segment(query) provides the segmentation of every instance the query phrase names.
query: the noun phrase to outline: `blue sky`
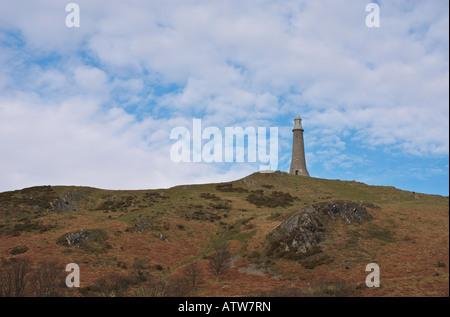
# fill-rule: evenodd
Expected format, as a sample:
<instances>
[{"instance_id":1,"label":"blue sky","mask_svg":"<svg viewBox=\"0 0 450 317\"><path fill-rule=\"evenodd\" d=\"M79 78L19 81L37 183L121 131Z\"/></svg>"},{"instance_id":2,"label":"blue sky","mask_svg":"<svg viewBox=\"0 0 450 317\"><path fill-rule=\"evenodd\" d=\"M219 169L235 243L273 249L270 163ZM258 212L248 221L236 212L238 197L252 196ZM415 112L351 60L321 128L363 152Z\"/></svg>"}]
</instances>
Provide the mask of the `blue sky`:
<instances>
[{"instance_id":1,"label":"blue sky","mask_svg":"<svg viewBox=\"0 0 450 317\"><path fill-rule=\"evenodd\" d=\"M311 177L360 181L372 185L394 186L401 189L434 194L449 195L449 66L448 1L377 1L380 7L380 28L369 28L365 25L367 1L356 0L342 1L261 0L257 1L118 1L73 1L80 6L80 28L68 28L65 24L67 3L59 0L33 1L1 0L0 9L0 192L38 185L82 185L113 189L165 188L177 185L235 180L259 170L259 163L173 163L170 157L170 149L175 142L168 137L172 128L180 126L191 129L194 118L202 119L202 126L229 127L279 127L278 170L289 171L293 118L299 114L303 121L307 165Z\"/></svg>"}]
</instances>

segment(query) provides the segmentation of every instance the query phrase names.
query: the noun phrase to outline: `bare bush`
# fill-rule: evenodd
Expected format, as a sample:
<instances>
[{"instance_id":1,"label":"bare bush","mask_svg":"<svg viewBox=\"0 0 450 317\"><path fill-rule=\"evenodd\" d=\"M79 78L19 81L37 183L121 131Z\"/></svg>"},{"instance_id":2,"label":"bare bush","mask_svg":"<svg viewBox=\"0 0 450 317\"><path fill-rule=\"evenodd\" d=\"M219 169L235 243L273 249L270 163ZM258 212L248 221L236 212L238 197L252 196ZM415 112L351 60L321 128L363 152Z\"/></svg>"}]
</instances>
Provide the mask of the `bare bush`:
<instances>
[{"instance_id":1,"label":"bare bush","mask_svg":"<svg viewBox=\"0 0 450 317\"><path fill-rule=\"evenodd\" d=\"M125 276L111 273L106 276L97 280L94 285L98 288L98 292L101 296L108 297L120 297L124 296L129 287L131 283L130 278Z\"/></svg>"},{"instance_id":2,"label":"bare bush","mask_svg":"<svg viewBox=\"0 0 450 317\"><path fill-rule=\"evenodd\" d=\"M191 292L192 288L189 280L188 280L184 277L172 277L168 279L167 283L167 287L165 295L167 297L182 297L186 296Z\"/></svg>"},{"instance_id":3,"label":"bare bush","mask_svg":"<svg viewBox=\"0 0 450 317\"><path fill-rule=\"evenodd\" d=\"M29 278L32 272L31 268L31 264L30 260L26 258L18 259L13 258L13 259L3 262L2 266L0 270L0 295L7 297L23 297L29 295L28 282L29 284Z\"/></svg>"},{"instance_id":4,"label":"bare bush","mask_svg":"<svg viewBox=\"0 0 450 317\"><path fill-rule=\"evenodd\" d=\"M184 269L184 274L185 278L189 281L193 292L195 292L198 286L202 284L203 280L202 279L202 273L200 269L200 268L196 262L194 262L190 264Z\"/></svg>"},{"instance_id":5,"label":"bare bush","mask_svg":"<svg viewBox=\"0 0 450 317\"><path fill-rule=\"evenodd\" d=\"M182 277L174 277L167 279L160 277L153 276L149 276L148 281L138 288L136 295L140 297L180 297L185 296L189 294L191 290L190 284L188 280Z\"/></svg>"},{"instance_id":6,"label":"bare bush","mask_svg":"<svg viewBox=\"0 0 450 317\"><path fill-rule=\"evenodd\" d=\"M132 268L132 272L135 278L137 283L139 283L147 281L150 273L149 272L151 267L147 264L147 260L140 258L136 258L133 264Z\"/></svg>"},{"instance_id":7,"label":"bare bush","mask_svg":"<svg viewBox=\"0 0 450 317\"><path fill-rule=\"evenodd\" d=\"M137 294L138 296L143 297L164 297L166 292L167 286L167 282L162 278L161 277L149 276L146 283L138 289Z\"/></svg>"},{"instance_id":8,"label":"bare bush","mask_svg":"<svg viewBox=\"0 0 450 317\"><path fill-rule=\"evenodd\" d=\"M219 281L219 277L224 273L230 268L230 262L229 264L230 256L231 256L228 250L228 245L224 245L224 246L217 247L214 252L209 258L209 269L216 277L216 281Z\"/></svg>"},{"instance_id":9,"label":"bare bush","mask_svg":"<svg viewBox=\"0 0 450 317\"><path fill-rule=\"evenodd\" d=\"M57 290L62 279L64 267L56 262L46 262L44 263L39 263L34 274L32 278L33 286L33 292L35 296L41 297L58 296Z\"/></svg>"}]
</instances>

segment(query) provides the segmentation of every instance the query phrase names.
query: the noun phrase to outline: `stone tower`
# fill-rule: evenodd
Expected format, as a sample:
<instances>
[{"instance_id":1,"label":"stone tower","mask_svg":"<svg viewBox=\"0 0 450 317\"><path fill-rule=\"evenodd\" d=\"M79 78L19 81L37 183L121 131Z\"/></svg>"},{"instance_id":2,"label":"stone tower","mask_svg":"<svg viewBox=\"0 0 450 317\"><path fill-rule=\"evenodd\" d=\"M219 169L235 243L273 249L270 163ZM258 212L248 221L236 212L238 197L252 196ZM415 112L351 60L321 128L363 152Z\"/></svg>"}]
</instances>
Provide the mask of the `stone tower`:
<instances>
[{"instance_id":1,"label":"stone tower","mask_svg":"<svg viewBox=\"0 0 450 317\"><path fill-rule=\"evenodd\" d=\"M304 129L302 127L301 122L301 118L297 115L294 120L293 137L292 157L291 161L290 170L290 174L299 175L309 176L306 166L304 148L303 133Z\"/></svg>"}]
</instances>

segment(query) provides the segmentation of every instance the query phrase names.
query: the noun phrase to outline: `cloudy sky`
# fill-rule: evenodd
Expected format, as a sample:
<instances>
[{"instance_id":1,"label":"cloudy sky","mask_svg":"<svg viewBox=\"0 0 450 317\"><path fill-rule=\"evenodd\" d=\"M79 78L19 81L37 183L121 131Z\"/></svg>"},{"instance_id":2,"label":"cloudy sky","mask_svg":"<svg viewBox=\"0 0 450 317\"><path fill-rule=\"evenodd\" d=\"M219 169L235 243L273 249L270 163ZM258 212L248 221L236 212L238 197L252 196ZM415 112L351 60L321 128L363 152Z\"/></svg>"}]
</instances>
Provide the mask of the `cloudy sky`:
<instances>
[{"instance_id":1,"label":"cloudy sky","mask_svg":"<svg viewBox=\"0 0 450 317\"><path fill-rule=\"evenodd\" d=\"M223 131L227 127L278 127L278 170L289 171L292 136L293 118L299 114L303 121L307 166L311 176L330 179L354 180L373 185L384 185L412 191L445 195L449 194L449 5L447 0L401 1L377 1L380 9L380 27L367 27L365 9L370 0L323 0L313 1L291 0L205 0L153 1L143 0L73 1L80 7L80 27L66 27L67 1L58 0L32 1L0 0L0 192L38 185L82 185L112 189L166 188L176 185L235 180L259 170L259 162L208 163L204 162L173 162L169 152L175 141L169 138L173 127L185 127L192 131L193 118L202 119L202 127L214 126Z\"/></svg>"}]
</instances>

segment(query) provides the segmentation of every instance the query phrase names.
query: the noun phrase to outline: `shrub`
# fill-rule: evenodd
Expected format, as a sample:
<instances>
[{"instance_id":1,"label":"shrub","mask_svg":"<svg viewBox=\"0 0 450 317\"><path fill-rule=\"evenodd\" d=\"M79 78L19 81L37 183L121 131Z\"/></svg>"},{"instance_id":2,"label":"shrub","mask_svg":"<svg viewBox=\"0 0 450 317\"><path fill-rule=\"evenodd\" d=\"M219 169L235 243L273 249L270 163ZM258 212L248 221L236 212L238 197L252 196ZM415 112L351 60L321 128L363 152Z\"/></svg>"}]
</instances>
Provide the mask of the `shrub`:
<instances>
[{"instance_id":1,"label":"shrub","mask_svg":"<svg viewBox=\"0 0 450 317\"><path fill-rule=\"evenodd\" d=\"M233 187L233 184L227 183L225 184L220 184L216 185L216 190L224 192L230 192L247 193L248 191L248 190L241 187Z\"/></svg>"},{"instance_id":2,"label":"shrub","mask_svg":"<svg viewBox=\"0 0 450 317\"><path fill-rule=\"evenodd\" d=\"M98 289L98 293L102 296L107 297L120 297L124 296L126 292L132 283L132 279L126 276L112 273L111 273L106 276L96 280L95 285Z\"/></svg>"},{"instance_id":3,"label":"shrub","mask_svg":"<svg viewBox=\"0 0 450 317\"><path fill-rule=\"evenodd\" d=\"M4 228L4 233L13 235L14 236L18 236L23 233L26 232L36 232L43 233L55 227L55 225L49 224L42 224L42 222L38 221L30 221L29 219L25 219L20 222L13 225L15 226L11 227L8 229Z\"/></svg>"},{"instance_id":4,"label":"shrub","mask_svg":"<svg viewBox=\"0 0 450 317\"><path fill-rule=\"evenodd\" d=\"M166 291L164 295L167 297L184 297L188 295L191 291L192 290L192 286L191 281L190 281L184 277L172 277L168 279Z\"/></svg>"},{"instance_id":5,"label":"shrub","mask_svg":"<svg viewBox=\"0 0 450 317\"><path fill-rule=\"evenodd\" d=\"M208 193L201 193L199 196L204 199L206 199L216 201L220 201L221 199L221 198L214 194Z\"/></svg>"},{"instance_id":6,"label":"shrub","mask_svg":"<svg viewBox=\"0 0 450 317\"><path fill-rule=\"evenodd\" d=\"M210 207L217 210L231 210L232 207L231 204L227 201L223 202L219 202L214 204L213 203L209 204Z\"/></svg>"},{"instance_id":7,"label":"shrub","mask_svg":"<svg viewBox=\"0 0 450 317\"><path fill-rule=\"evenodd\" d=\"M145 259L140 258L136 258L134 261L132 268L132 272L135 278L138 283L147 281L148 278L150 274L150 271L151 267L146 263L149 262Z\"/></svg>"},{"instance_id":8,"label":"shrub","mask_svg":"<svg viewBox=\"0 0 450 317\"><path fill-rule=\"evenodd\" d=\"M44 263L39 263L35 272L32 279L34 287L33 291L35 296L41 297L58 296L58 288L61 281L64 270L64 267L56 262L46 262Z\"/></svg>"},{"instance_id":9,"label":"shrub","mask_svg":"<svg viewBox=\"0 0 450 317\"><path fill-rule=\"evenodd\" d=\"M280 247L280 243L277 241L271 241L269 244L269 245L266 252L267 256L269 256L269 257L274 255L275 251L276 250Z\"/></svg>"},{"instance_id":10,"label":"shrub","mask_svg":"<svg viewBox=\"0 0 450 317\"><path fill-rule=\"evenodd\" d=\"M322 255L324 256L320 256L313 259L308 259L301 261L302 266L306 269L313 269L317 266L318 266L331 263L332 261L333 263L333 259L326 255Z\"/></svg>"},{"instance_id":11,"label":"shrub","mask_svg":"<svg viewBox=\"0 0 450 317\"><path fill-rule=\"evenodd\" d=\"M82 287L78 289L78 290L82 296L89 297L93 296L99 293L99 289L97 286L93 285L90 286Z\"/></svg>"},{"instance_id":12,"label":"shrub","mask_svg":"<svg viewBox=\"0 0 450 317\"><path fill-rule=\"evenodd\" d=\"M291 206L293 201L298 198L296 198L288 193L285 193L277 191L272 192L269 194L265 194L263 190L257 190L251 192L246 199L248 202L253 204L258 207L268 207L270 208Z\"/></svg>"},{"instance_id":13,"label":"shrub","mask_svg":"<svg viewBox=\"0 0 450 317\"><path fill-rule=\"evenodd\" d=\"M250 259L258 259L262 256L261 255L258 251L255 251L257 250L253 251L249 254L246 256Z\"/></svg>"},{"instance_id":14,"label":"shrub","mask_svg":"<svg viewBox=\"0 0 450 317\"><path fill-rule=\"evenodd\" d=\"M4 261L0 270L0 295L7 297L23 297L29 294L29 278L32 273L30 260L26 258L18 259L13 258L9 261Z\"/></svg>"},{"instance_id":15,"label":"shrub","mask_svg":"<svg viewBox=\"0 0 450 317\"><path fill-rule=\"evenodd\" d=\"M283 215L279 212L275 212L277 213L271 213L270 216L267 217L268 220L274 221L278 221L282 219L283 217Z\"/></svg>"},{"instance_id":16,"label":"shrub","mask_svg":"<svg viewBox=\"0 0 450 317\"><path fill-rule=\"evenodd\" d=\"M189 281L187 279L180 277L174 277L167 279L160 277L150 276L148 281L137 289L136 295L140 297L180 297L188 295L191 289Z\"/></svg>"},{"instance_id":17,"label":"shrub","mask_svg":"<svg viewBox=\"0 0 450 317\"><path fill-rule=\"evenodd\" d=\"M25 245L21 245L13 247L10 253L12 254L10 255L15 255L27 252L30 249Z\"/></svg>"},{"instance_id":18,"label":"shrub","mask_svg":"<svg viewBox=\"0 0 450 317\"><path fill-rule=\"evenodd\" d=\"M231 255L230 254L228 250L228 245L224 245L226 246L221 246L216 248L214 252L209 258L209 269L216 277L216 281L219 281L219 277L224 273L230 268L229 261Z\"/></svg>"},{"instance_id":19,"label":"shrub","mask_svg":"<svg viewBox=\"0 0 450 317\"><path fill-rule=\"evenodd\" d=\"M356 295L357 291L356 287L352 284L346 281L342 280L337 280L335 281L320 281L312 288L311 293L313 296L322 297L346 297Z\"/></svg>"},{"instance_id":20,"label":"shrub","mask_svg":"<svg viewBox=\"0 0 450 317\"><path fill-rule=\"evenodd\" d=\"M200 268L196 262L194 262L185 267L185 268L183 272L185 277L190 283L191 289L195 292L198 286L203 283L202 277L202 273Z\"/></svg>"}]
</instances>

